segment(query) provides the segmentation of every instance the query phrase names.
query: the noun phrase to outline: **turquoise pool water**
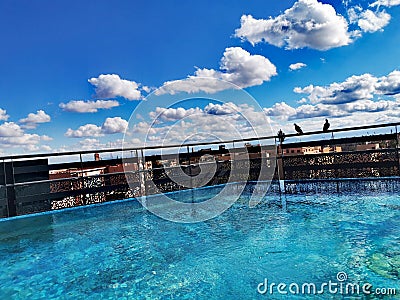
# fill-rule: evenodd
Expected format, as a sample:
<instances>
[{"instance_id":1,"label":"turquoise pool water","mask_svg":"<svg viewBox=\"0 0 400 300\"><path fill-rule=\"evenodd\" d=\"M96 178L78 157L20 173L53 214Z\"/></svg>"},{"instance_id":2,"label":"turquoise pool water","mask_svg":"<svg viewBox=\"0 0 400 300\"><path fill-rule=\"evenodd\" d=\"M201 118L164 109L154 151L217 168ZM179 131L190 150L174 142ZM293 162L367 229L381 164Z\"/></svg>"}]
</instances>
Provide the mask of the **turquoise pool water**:
<instances>
[{"instance_id":1,"label":"turquoise pool water","mask_svg":"<svg viewBox=\"0 0 400 300\"><path fill-rule=\"evenodd\" d=\"M256 208L247 208L248 193L244 193L236 204L217 218L198 224L179 224L163 220L144 210L136 200L73 210L0 222L0 299L264 299L280 299L290 297L279 294L275 288L272 294L260 294L257 290L258 285L267 279L269 283L315 283L317 287L328 280L338 282L336 273L345 272L348 279L343 282L370 283L373 287L396 288L399 297L400 291L400 196L387 194L297 195L286 196L270 195ZM200 200L218 192L221 187L175 193L175 199L185 201L190 198ZM298 295L289 298L340 299L343 295L330 295L326 289L323 294L310 296Z\"/></svg>"}]
</instances>

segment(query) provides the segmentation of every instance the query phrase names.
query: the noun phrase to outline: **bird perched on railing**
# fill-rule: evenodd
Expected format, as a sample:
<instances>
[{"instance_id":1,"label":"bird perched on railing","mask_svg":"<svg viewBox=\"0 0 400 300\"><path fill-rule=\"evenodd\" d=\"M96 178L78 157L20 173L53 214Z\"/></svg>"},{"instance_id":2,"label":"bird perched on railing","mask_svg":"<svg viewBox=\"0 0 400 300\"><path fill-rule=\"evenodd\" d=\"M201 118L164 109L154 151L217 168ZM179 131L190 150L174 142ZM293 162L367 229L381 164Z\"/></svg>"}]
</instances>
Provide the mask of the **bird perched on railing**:
<instances>
[{"instance_id":1,"label":"bird perched on railing","mask_svg":"<svg viewBox=\"0 0 400 300\"><path fill-rule=\"evenodd\" d=\"M323 128L323 132L327 132L330 126L330 122L329 124L328 119L325 119L325 122Z\"/></svg>"},{"instance_id":2,"label":"bird perched on railing","mask_svg":"<svg viewBox=\"0 0 400 300\"><path fill-rule=\"evenodd\" d=\"M280 129L278 132L277 137L278 135L278 139L280 143L284 143L283 142L285 139L285 133Z\"/></svg>"},{"instance_id":3,"label":"bird perched on railing","mask_svg":"<svg viewBox=\"0 0 400 300\"><path fill-rule=\"evenodd\" d=\"M294 125L295 129L298 134L303 134L303 132L301 128L301 127L294 123Z\"/></svg>"}]
</instances>

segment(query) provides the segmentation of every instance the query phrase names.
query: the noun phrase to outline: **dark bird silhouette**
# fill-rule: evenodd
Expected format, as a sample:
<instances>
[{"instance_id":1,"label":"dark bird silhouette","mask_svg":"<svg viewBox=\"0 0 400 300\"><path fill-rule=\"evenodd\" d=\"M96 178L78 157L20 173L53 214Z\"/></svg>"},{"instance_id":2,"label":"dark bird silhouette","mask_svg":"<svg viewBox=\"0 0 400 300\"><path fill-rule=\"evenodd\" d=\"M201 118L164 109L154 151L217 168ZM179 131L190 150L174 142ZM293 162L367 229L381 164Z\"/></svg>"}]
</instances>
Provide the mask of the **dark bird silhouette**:
<instances>
[{"instance_id":1,"label":"dark bird silhouette","mask_svg":"<svg viewBox=\"0 0 400 300\"><path fill-rule=\"evenodd\" d=\"M303 134L303 132L301 128L301 127L296 124L294 124L295 129L298 134Z\"/></svg>"},{"instance_id":2,"label":"dark bird silhouette","mask_svg":"<svg viewBox=\"0 0 400 300\"><path fill-rule=\"evenodd\" d=\"M280 143L283 143L285 139L285 133L280 129L278 132L277 137L278 135L278 139Z\"/></svg>"},{"instance_id":3,"label":"dark bird silhouette","mask_svg":"<svg viewBox=\"0 0 400 300\"><path fill-rule=\"evenodd\" d=\"M330 122L329 124L328 119L326 119L323 127L323 132L327 132L330 126Z\"/></svg>"}]
</instances>

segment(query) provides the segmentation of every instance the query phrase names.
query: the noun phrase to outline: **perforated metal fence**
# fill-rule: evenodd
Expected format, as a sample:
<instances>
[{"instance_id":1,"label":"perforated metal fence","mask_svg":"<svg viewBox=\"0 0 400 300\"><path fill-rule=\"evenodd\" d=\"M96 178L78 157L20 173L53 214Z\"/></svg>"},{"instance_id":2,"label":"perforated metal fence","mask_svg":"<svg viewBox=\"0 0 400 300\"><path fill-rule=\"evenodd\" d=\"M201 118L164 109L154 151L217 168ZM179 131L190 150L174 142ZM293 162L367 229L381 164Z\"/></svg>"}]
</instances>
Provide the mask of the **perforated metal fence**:
<instances>
[{"instance_id":1,"label":"perforated metal fence","mask_svg":"<svg viewBox=\"0 0 400 300\"><path fill-rule=\"evenodd\" d=\"M280 143L277 136L213 143L201 143L184 145L189 151L189 147L211 147L206 150L194 152L187 151L179 154L174 164L156 153L161 149L183 147L179 145L129 149L107 149L92 151L10 156L0 158L0 217L7 217L57 209L176 191L200 186L210 186L232 182L252 182L260 180L261 167L267 168L271 174L269 192L274 193L346 192L354 190L366 190L394 192L399 191L399 153L397 128L398 123L331 130L332 138L320 139L321 132L309 132L300 137L312 138L306 141ZM291 149L302 149L302 147L330 147L335 150L324 153L307 154L294 152ZM205 182L199 183L198 173L204 168L211 164L215 166L211 175ZM94 160L95 154L104 154L121 157L122 150L130 154L129 158L116 158ZM183 184L171 179L183 173L189 176L191 183ZM267 141L268 146L259 145L235 147L235 143ZM360 150L355 145L365 145L367 142L379 145L378 149ZM338 138L333 138L333 133L351 132L355 136ZM386 131L380 134L365 135L364 131L369 129L380 129ZM300 136L288 134L286 138L297 138ZM244 152L248 153L246 160L239 154ZM338 144L343 147L342 151L337 151ZM53 162L54 158L64 161Z\"/></svg>"}]
</instances>

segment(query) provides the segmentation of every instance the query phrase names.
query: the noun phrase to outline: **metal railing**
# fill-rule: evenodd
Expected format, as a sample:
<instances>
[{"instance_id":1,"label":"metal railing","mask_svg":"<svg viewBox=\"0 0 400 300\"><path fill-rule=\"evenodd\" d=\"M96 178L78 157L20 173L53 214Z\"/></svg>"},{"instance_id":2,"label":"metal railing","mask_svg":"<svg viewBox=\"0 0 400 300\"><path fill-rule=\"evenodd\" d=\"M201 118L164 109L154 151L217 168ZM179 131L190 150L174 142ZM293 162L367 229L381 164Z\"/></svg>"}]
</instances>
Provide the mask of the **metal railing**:
<instances>
[{"instance_id":1,"label":"metal railing","mask_svg":"<svg viewBox=\"0 0 400 300\"><path fill-rule=\"evenodd\" d=\"M315 190L323 190L323 185L334 187L336 192L346 190L349 182L338 184L338 180L345 182L344 178L376 180L385 181L392 180L399 175L399 159L397 127L400 123L384 124L329 130L330 135L355 131L359 136L330 139L322 139L280 144L278 135L226 141L194 143L179 145L169 145L129 148L121 148L52 153L15 155L0 157L0 216L5 217L76 206L180 190L196 186L195 177L201 164L200 158L206 154L219 157L220 161L214 162L216 166L215 173L204 185L213 185L227 183L233 163L242 164L243 168L249 170L248 174L236 173L234 180L241 181L257 181L262 165L268 165L274 174L271 186L271 191L291 193L311 191L306 186L311 186ZM308 155L286 154L283 150L310 145L318 146L337 145L369 141L378 142L390 142L390 148L360 151L351 150ZM245 160L234 156L242 151L255 154L263 146L243 147L235 147L235 145L250 142L266 143L265 149L270 150L268 159L253 157ZM180 152L177 164L172 166L168 155L161 156L157 153L162 149L179 149L186 148L185 152ZM190 186L178 184L170 179L172 173L182 171L194 179ZM122 157L122 153L131 153L131 157L95 161L85 160L85 156L110 153ZM287 133L286 138L300 138L327 135L322 131L312 131L300 135ZM188 147L215 146L219 145L229 146L215 150L190 152ZM362 132L371 129L392 130L388 133L366 136ZM66 158L63 162L49 163L49 158ZM158 164L163 158L168 158L162 164ZM146 155L150 150L156 154ZM153 166L146 166L150 161ZM279 181L286 182L283 186ZM147 184L151 181L153 185Z\"/></svg>"}]
</instances>

